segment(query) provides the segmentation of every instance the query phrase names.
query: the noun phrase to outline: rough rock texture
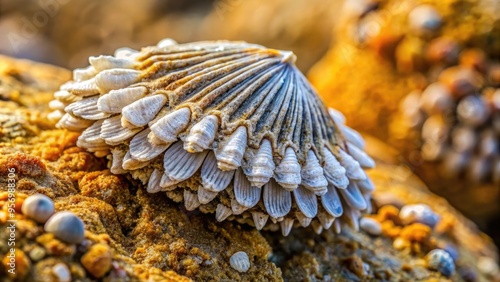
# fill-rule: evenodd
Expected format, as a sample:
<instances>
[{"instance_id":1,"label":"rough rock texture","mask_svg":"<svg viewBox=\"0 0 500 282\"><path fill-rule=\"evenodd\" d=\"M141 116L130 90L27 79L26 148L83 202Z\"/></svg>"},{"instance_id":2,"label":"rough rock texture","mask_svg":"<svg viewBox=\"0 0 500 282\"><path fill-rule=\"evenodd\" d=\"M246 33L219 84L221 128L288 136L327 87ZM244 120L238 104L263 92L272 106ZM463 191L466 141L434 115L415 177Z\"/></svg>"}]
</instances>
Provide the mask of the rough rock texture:
<instances>
[{"instance_id":1,"label":"rough rock texture","mask_svg":"<svg viewBox=\"0 0 500 282\"><path fill-rule=\"evenodd\" d=\"M444 161L426 161L421 134L408 128L400 112L401 107L418 110L419 102L410 102L402 106L403 98L414 92L422 91L431 83L436 81L443 70L452 69L461 60L460 64L475 64L474 60L480 60L471 55L467 59L463 51L479 48L486 58L484 63L489 66L497 65L500 46L500 5L493 1L476 0L472 1L452 0L445 1L362 1L346 6L336 32L337 40L326 56L311 69L309 77L328 105L342 109L347 118L347 124L358 130L375 136L389 143L401 152L401 160L407 163L414 172L425 181L432 191L447 198L451 203L486 229L490 225L494 226L499 214L500 187L491 170L480 166L472 167L473 160L487 158L487 162L476 162L493 167L498 158L498 150L489 156L479 156L475 149L467 153L468 159L462 163L457 158L448 165L459 169L448 169ZM431 4L441 17L441 26L434 33L422 36L411 28L409 17L411 10L422 4ZM475 131L477 138L474 144L479 144L480 131L497 126L490 120ZM452 135L456 112L442 114L452 121L445 129ZM496 86L490 82L475 93L494 91ZM445 146L450 149L452 143L448 137ZM478 179L471 180L470 174L479 174ZM439 80L447 83L444 74ZM436 128L434 135L442 134ZM468 86L455 84L459 88ZM498 130L495 137L498 143ZM489 94L484 94L487 100Z\"/></svg>"},{"instance_id":2,"label":"rough rock texture","mask_svg":"<svg viewBox=\"0 0 500 282\"><path fill-rule=\"evenodd\" d=\"M86 226L86 239L91 243L82 251L79 246L76 252L41 231L41 227L19 215L18 225L25 231L19 233L20 251L29 252L29 248L56 249L63 253L50 253L38 261L20 254L18 265L24 265L26 281L33 281L35 277L47 277L46 282L54 278L54 266L61 268L60 262L70 266L71 275L89 281L106 271L95 267L91 262L108 261L111 253L112 266L103 279L110 279L119 275L128 279L157 281L191 279L198 281L298 281L305 280L312 281L393 280L398 281L422 279L448 280L438 272L424 268L422 261L425 252L408 252L393 248L392 238L387 236L373 237L346 227L339 236L331 229L316 236L312 228L294 230L291 236L284 238L277 232L258 232L252 227L232 222L217 223L211 215L186 211L182 204L177 204L160 194L149 195L142 186L124 177L110 174L106 167L106 162L76 147L77 134L53 128L45 119L48 110L34 97L29 108L12 101L0 101L0 107L9 118L2 128L2 139L0 143L0 190L7 191L8 168L15 168L17 196L20 201L28 194L42 193L55 200L57 210L69 210L82 218ZM451 218L452 222L445 233L435 229L432 234L444 242L454 243L458 251L457 269L467 269L463 273L459 271L452 276L453 281L488 281L499 269L478 268L471 262L486 259L496 265L496 250L487 237L478 232L474 226L448 206L445 201L432 195L414 177L400 178L393 173L401 167L392 164L386 148L382 148L379 157L380 168L371 173L379 189L375 197L376 207L388 202L398 207L407 202L421 201L430 205L445 218ZM249 255L251 265L249 271L241 274L230 267L229 259L236 251L244 251ZM0 238L6 238L5 220L0 222ZM0 253L2 257L8 252L3 239L0 243ZM13 70L26 63L8 60ZM37 68L48 71L47 66L37 65L23 71L29 72ZM41 86L48 82L40 78L33 85ZM24 87L20 84L10 88L22 92ZM0 271L8 269L3 265Z\"/></svg>"}]
</instances>

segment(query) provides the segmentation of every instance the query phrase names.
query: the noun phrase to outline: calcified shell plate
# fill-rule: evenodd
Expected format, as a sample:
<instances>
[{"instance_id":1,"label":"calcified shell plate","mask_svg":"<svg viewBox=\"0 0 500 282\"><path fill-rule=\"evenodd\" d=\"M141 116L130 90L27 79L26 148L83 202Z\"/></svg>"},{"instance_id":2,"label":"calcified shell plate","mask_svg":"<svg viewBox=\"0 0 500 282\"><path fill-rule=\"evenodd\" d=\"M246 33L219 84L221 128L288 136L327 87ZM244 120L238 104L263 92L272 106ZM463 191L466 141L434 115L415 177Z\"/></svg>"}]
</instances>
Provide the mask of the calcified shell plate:
<instances>
[{"instance_id":1,"label":"calcified shell plate","mask_svg":"<svg viewBox=\"0 0 500 282\"><path fill-rule=\"evenodd\" d=\"M63 85L51 105L55 111L50 116L59 119L58 127L82 132L77 145L100 156L108 156L112 173L129 173L133 178L141 180L150 193L166 191L167 196L176 201L183 201L186 209L215 213L217 220L233 219L262 228L281 229L286 236L294 225L308 226L312 221L323 228L329 228L338 216L355 225L361 211L369 209L370 193L374 188L361 167L372 167L374 163L363 150L363 141L359 134L343 125L341 114L333 110L329 113L307 80L294 65L295 56L290 52L280 51L242 42L199 42L188 44L177 44L170 40L164 40L156 46L144 48L140 51L119 48L113 56L90 57L90 67L75 70L73 80Z\"/></svg>"}]
</instances>

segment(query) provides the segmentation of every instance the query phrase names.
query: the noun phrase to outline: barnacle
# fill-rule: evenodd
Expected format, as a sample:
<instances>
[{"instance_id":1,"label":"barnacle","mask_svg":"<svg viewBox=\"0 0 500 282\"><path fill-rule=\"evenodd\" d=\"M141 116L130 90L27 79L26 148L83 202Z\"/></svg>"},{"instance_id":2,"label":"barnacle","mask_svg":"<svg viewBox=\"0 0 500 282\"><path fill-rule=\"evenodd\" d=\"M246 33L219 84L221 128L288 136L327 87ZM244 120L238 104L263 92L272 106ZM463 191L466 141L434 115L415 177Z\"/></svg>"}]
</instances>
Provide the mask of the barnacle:
<instances>
[{"instance_id":1,"label":"barnacle","mask_svg":"<svg viewBox=\"0 0 500 282\"><path fill-rule=\"evenodd\" d=\"M328 111L306 79L294 65L295 57L292 52L280 51L242 42L219 41L179 44L165 39L156 46L143 48L140 52L129 49L118 49L113 56L89 57L90 67L75 70L73 80L63 85L51 105L54 110L50 117L59 120L58 127L81 132L77 145L100 156L109 156L111 173L129 173L133 178L141 180L151 194L165 190L168 197L183 202L187 210L199 209L204 212L215 212L217 220L234 219L252 224L261 230L271 218L271 229L281 226L282 234L288 234L296 221L306 227L314 219L327 229L343 214L345 221L356 224L361 211L368 209L373 188L362 167L373 167L374 162L363 150L364 143L359 134L343 125L341 114L334 110Z\"/></svg>"},{"instance_id":2,"label":"barnacle","mask_svg":"<svg viewBox=\"0 0 500 282\"><path fill-rule=\"evenodd\" d=\"M500 156L499 152L500 116L500 81L495 81L494 73L500 66L497 62L486 57L483 51L476 49L464 49L459 53L460 59L456 64L444 69L436 80L422 90L415 90L402 101L399 114L403 117L404 125L416 132L422 142L420 148L422 157L428 161L439 161L443 175L448 178L455 178L461 175L465 175L467 179L474 183L482 182L500 184ZM413 106L409 105L412 99L416 102Z\"/></svg>"}]
</instances>

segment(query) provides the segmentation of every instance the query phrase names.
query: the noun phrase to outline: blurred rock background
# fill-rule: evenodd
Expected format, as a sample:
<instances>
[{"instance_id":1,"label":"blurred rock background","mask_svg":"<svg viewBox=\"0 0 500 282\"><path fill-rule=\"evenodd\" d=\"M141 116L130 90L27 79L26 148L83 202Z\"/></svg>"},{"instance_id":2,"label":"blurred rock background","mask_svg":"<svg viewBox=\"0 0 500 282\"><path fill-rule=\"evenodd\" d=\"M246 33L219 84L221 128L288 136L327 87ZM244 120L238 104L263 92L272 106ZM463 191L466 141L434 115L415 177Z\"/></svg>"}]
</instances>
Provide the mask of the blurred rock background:
<instances>
[{"instance_id":1,"label":"blurred rock background","mask_svg":"<svg viewBox=\"0 0 500 282\"><path fill-rule=\"evenodd\" d=\"M433 192L445 198L500 242L498 223L500 212L500 81L498 74L500 54L500 2L485 0L366 0L349 2L336 27L336 42L327 54L311 70L308 77L328 105L342 110L349 125L362 132L374 135L395 147L399 154L399 158L425 182Z\"/></svg>"},{"instance_id":2,"label":"blurred rock background","mask_svg":"<svg viewBox=\"0 0 500 282\"><path fill-rule=\"evenodd\" d=\"M159 40L169 37L180 43L193 41L218 39L243 40L279 49L289 49L297 53L299 66L304 72L326 52L331 41L332 28L342 1L304 0L293 1L281 0L192 0L176 1L144 0L138 5L135 1L119 0L102 1L92 0L42 0L38 1L22 0L0 0L0 53L11 56L30 59L70 68L82 67L88 65L87 59L89 55L107 54L112 53L116 48L125 46L133 48L156 44Z\"/></svg>"}]
</instances>

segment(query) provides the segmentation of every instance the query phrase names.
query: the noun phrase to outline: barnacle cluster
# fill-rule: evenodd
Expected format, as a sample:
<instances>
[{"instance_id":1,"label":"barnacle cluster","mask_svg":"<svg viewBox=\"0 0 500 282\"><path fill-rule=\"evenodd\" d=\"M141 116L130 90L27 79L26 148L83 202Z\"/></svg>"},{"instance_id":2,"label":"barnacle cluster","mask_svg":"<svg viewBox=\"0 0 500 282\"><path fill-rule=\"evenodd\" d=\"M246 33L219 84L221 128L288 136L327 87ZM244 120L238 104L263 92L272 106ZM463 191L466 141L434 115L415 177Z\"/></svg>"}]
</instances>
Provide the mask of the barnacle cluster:
<instances>
[{"instance_id":1,"label":"barnacle cluster","mask_svg":"<svg viewBox=\"0 0 500 282\"><path fill-rule=\"evenodd\" d=\"M292 52L280 51L242 42L219 41L178 44L171 40L163 40L158 45L137 51L125 48L118 49L113 56L89 57L90 67L75 70L73 80L61 86L50 106L54 111L50 117L57 120L59 127L82 132L77 144L98 156L109 156L110 171L117 174L127 173L147 186L147 191L153 193L163 191L175 201L183 201L187 210L199 209L203 212L215 212L217 221L232 218L255 225L257 229L262 229L270 217L270 229L281 227L283 235L288 235L295 222L306 227L314 220L317 225L328 228L334 224L339 231L342 223L334 219L342 217L344 222L357 223L361 211L369 209L372 184L361 167L374 167L374 162L363 150L364 142L358 133L343 125L343 115L334 110L328 111L306 79L294 65L295 57Z\"/></svg>"},{"instance_id":2,"label":"barnacle cluster","mask_svg":"<svg viewBox=\"0 0 500 282\"><path fill-rule=\"evenodd\" d=\"M345 107L347 117L360 116L359 120L354 123L357 128L389 141L403 153L411 165L433 186L439 186L442 179L460 179L472 186L481 185L498 186L500 182L500 65L499 56L500 6L490 1L377 1L367 0L346 3L343 23L338 33L342 40L335 48L333 67L327 68L321 64L312 74L313 81L322 80L321 75L327 71L331 73L341 72L346 68L350 58L355 60L357 75L350 71L343 75L344 81L330 79L325 86L319 86L321 93L329 100L328 95L332 96L329 105L352 104ZM362 86L349 86L352 78L351 74L364 81ZM346 91L345 94L335 95L338 91ZM367 66L358 66L360 61ZM366 76L374 73L372 79Z\"/></svg>"},{"instance_id":3,"label":"barnacle cluster","mask_svg":"<svg viewBox=\"0 0 500 282\"><path fill-rule=\"evenodd\" d=\"M454 178L464 175L472 182L486 182L500 184L500 152L499 148L500 124L500 63L498 59L498 45L488 33L500 30L498 26L485 26L478 22L477 33L467 32L460 33L462 27L449 19L451 10L455 15L465 11L439 3L408 3L399 6L369 5L365 6L365 14L359 17L354 29L359 42L368 46L383 56L392 58L398 71L403 74L410 74L420 82L412 84L413 89L402 99L399 109L401 118L393 121L393 131L402 130L397 127L409 127L414 133L407 138L416 138L422 142L417 145L425 161L440 161L444 177ZM477 6L481 5L480 1L475 6L471 5L472 14L476 13ZM482 33L486 39L480 40ZM492 10L499 9L493 5Z\"/></svg>"},{"instance_id":4,"label":"barnacle cluster","mask_svg":"<svg viewBox=\"0 0 500 282\"><path fill-rule=\"evenodd\" d=\"M441 161L444 175L450 178L459 177L463 172L469 180L476 182L492 182L500 185L500 152L499 148L500 124L500 64L488 58L482 50L476 49L466 49L453 55L454 59L448 58L458 64L446 67L440 72L439 76L423 89L417 89L411 92L401 103L401 112L406 125L416 131L422 140L421 149L421 154L424 160L431 161Z\"/></svg>"}]
</instances>

